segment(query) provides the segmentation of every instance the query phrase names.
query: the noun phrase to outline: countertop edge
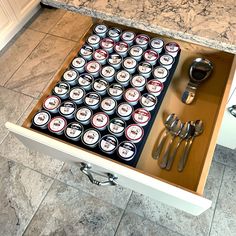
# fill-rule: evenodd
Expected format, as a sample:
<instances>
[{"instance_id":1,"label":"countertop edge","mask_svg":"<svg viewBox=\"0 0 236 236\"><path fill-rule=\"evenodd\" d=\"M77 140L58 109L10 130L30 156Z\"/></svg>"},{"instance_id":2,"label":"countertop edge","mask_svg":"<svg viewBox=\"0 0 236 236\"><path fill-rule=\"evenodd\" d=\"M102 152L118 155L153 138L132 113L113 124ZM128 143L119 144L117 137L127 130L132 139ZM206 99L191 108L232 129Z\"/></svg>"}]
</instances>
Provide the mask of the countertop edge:
<instances>
[{"instance_id":1,"label":"countertop edge","mask_svg":"<svg viewBox=\"0 0 236 236\"><path fill-rule=\"evenodd\" d=\"M53 0L47 1L49 0L40 0L43 4L57 8L63 9L71 11L90 16L96 18L128 26L147 31L161 35L188 42L204 46L222 51L228 52L229 53L236 54L236 45L227 44L219 41L190 34L162 27L149 25L139 21L138 23L129 19L121 17L115 17L106 13L97 11L97 10L85 7L86 6L75 6L67 4L55 2Z\"/></svg>"}]
</instances>

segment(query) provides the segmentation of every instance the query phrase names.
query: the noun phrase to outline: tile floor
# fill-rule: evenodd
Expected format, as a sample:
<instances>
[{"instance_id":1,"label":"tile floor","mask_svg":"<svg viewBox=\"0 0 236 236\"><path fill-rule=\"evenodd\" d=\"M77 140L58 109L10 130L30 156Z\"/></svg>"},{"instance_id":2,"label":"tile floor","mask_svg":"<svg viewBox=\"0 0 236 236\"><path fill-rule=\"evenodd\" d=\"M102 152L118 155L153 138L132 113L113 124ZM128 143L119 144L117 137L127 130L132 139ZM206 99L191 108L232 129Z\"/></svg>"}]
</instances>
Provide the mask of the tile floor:
<instances>
[{"instance_id":1,"label":"tile floor","mask_svg":"<svg viewBox=\"0 0 236 236\"><path fill-rule=\"evenodd\" d=\"M231 236L236 235L236 151L217 146L215 152L214 159L207 182L204 195L213 201L213 205L209 210L198 217L194 217L190 215L152 200L144 196L121 187L109 188L105 191L99 187L92 186L84 176L74 167L36 152L27 149L4 128L4 122L9 121L21 124L37 100L40 94L64 59L75 45L84 31L82 24L92 20L88 17L82 17L78 14L52 9L42 9L0 54L0 176L0 235L6 236L19 235L106 235L110 236L115 235L124 236L128 235L161 236L190 235Z\"/></svg>"}]
</instances>

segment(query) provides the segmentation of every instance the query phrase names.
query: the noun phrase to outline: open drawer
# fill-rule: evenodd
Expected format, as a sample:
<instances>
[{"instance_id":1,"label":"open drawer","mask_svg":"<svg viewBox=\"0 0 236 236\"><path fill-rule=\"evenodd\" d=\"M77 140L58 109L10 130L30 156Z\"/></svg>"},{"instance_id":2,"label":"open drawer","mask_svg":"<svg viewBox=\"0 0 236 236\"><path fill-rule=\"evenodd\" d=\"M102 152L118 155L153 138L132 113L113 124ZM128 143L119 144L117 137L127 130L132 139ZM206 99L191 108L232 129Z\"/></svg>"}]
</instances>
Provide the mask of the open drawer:
<instances>
[{"instance_id":1,"label":"open drawer","mask_svg":"<svg viewBox=\"0 0 236 236\"><path fill-rule=\"evenodd\" d=\"M45 91L39 101L25 121L22 127L8 122L6 123L6 127L12 132L28 147L49 155L63 161L74 163L87 175L93 183L100 185L114 185L118 184L148 196L194 215L199 215L211 206L211 201L202 197L206 180L211 163L218 133L226 104L231 84L235 71L236 60L232 54L210 49L196 45L175 40L178 42L182 50L178 66L173 79L168 89L157 116L150 132L147 140L136 168L131 167L90 151L69 143L42 133L30 128L32 118L36 112L40 109L45 98L50 94L53 87L57 83L87 37L85 34L80 41L77 48L70 54L54 77L54 79ZM181 120L186 121L200 119L204 121L204 130L203 134L195 139L192 146L186 167L183 172L177 172L177 164L181 154L181 148L178 152L171 171L161 169L157 161L152 158L152 153L156 149L159 138L164 128L163 121L169 113L176 113ZM181 102L181 96L188 81L188 68L192 61L195 57L204 57L212 61L214 66L214 70L211 78L202 84L198 91L196 101L191 105L186 105ZM103 183L96 180L96 173L107 177ZM88 34L92 32L93 24L88 27ZM124 30L131 28L115 25ZM174 41L170 39L159 36L166 41ZM105 22L109 26L116 24ZM154 34L148 33L149 35L159 37ZM140 32L140 30L131 29L136 32Z\"/></svg>"}]
</instances>

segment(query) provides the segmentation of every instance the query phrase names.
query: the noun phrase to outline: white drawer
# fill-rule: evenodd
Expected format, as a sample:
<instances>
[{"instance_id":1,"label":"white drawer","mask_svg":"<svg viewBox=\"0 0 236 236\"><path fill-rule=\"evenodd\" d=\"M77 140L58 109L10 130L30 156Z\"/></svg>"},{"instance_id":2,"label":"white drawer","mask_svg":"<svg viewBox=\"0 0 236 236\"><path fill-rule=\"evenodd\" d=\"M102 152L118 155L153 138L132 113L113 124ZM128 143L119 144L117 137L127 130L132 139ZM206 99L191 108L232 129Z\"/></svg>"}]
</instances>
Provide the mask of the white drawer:
<instances>
[{"instance_id":1,"label":"white drawer","mask_svg":"<svg viewBox=\"0 0 236 236\"><path fill-rule=\"evenodd\" d=\"M183 42L179 42L182 49L179 65L173 79L167 92L149 135L136 168L131 167L58 139L38 132L30 128L31 120L36 111L42 106L42 102L47 95L50 94L51 89L60 79L62 74L73 58L84 41L85 36L79 43L78 48L66 59L64 64L56 74L54 79L45 92L40 100L24 123L22 127L7 122L6 127L12 132L28 147L47 154L64 161L74 163L81 169L81 163L89 163L94 171L106 176L105 180L108 181L108 172L112 183L112 175L115 176L114 182L138 192L149 196L157 200L195 215L199 215L211 206L211 201L202 197L206 180L212 159L218 132L222 119L235 69L235 64L234 55ZM188 162L183 172L177 172L177 160L170 171L164 170L160 168L157 161L152 158L152 153L155 149L157 145L157 140L163 129L163 120L167 114L175 112L184 121L200 119L204 120L205 128L204 133L195 139L189 156ZM184 105L181 101L181 95L188 80L188 67L194 57L202 56L211 60L214 65L214 71L211 78L203 84L199 89L196 102L191 105ZM96 180L97 175L93 173L92 174ZM176 160L181 156L178 153ZM124 29L128 27L119 26ZM99 183L94 180L95 185Z\"/></svg>"}]
</instances>

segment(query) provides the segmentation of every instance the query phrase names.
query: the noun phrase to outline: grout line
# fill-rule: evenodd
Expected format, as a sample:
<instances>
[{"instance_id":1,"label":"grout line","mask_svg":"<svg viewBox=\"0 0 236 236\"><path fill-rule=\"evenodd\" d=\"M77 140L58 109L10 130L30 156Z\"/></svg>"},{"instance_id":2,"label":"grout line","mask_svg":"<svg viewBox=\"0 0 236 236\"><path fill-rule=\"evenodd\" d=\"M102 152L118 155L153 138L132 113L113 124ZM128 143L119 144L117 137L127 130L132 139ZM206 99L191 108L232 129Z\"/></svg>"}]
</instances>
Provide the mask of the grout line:
<instances>
[{"instance_id":1,"label":"grout line","mask_svg":"<svg viewBox=\"0 0 236 236\"><path fill-rule=\"evenodd\" d=\"M24 95L29 97L33 99L39 99L34 97L34 96L27 94L26 94L22 92L20 92L10 88L2 86L1 84L0 87L8 90L12 92L14 92L20 95Z\"/></svg>"},{"instance_id":2,"label":"grout line","mask_svg":"<svg viewBox=\"0 0 236 236\"><path fill-rule=\"evenodd\" d=\"M45 38L47 34L44 35L44 36L37 44L32 50L29 54L22 62L16 69L12 75L10 77L3 85L5 88L7 84L12 78L21 67L26 61L34 51Z\"/></svg>"},{"instance_id":3,"label":"grout line","mask_svg":"<svg viewBox=\"0 0 236 236\"><path fill-rule=\"evenodd\" d=\"M214 211L212 217L211 224L210 222L210 227L208 235L210 236L211 232L214 219L216 210L218 204L219 196L221 191L222 183L223 185L223 180L225 173L226 167L228 167L223 165L224 167L223 172L220 183L219 189L216 200L215 205Z\"/></svg>"}]
</instances>

